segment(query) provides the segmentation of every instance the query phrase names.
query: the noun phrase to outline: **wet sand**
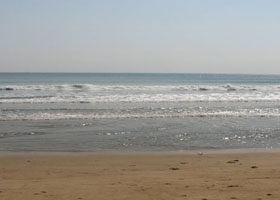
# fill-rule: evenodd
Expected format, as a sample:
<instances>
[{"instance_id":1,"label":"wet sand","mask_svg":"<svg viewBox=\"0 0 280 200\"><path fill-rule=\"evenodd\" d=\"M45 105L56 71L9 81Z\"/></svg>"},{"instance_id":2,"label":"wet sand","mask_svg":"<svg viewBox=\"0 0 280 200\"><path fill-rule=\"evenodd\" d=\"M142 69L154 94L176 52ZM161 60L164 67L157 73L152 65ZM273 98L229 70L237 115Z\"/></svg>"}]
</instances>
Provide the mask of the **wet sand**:
<instances>
[{"instance_id":1,"label":"wet sand","mask_svg":"<svg viewBox=\"0 0 280 200\"><path fill-rule=\"evenodd\" d=\"M268 153L237 153L205 154L201 155L195 154L105 154L93 155L86 154L34 155L29 154L15 155L0 155L0 200L38 200L42 199L61 200L89 200L116 199L123 200L140 199L165 200L180 199L203 200L232 199L257 200L280 199L280 153L276 152Z\"/></svg>"}]
</instances>

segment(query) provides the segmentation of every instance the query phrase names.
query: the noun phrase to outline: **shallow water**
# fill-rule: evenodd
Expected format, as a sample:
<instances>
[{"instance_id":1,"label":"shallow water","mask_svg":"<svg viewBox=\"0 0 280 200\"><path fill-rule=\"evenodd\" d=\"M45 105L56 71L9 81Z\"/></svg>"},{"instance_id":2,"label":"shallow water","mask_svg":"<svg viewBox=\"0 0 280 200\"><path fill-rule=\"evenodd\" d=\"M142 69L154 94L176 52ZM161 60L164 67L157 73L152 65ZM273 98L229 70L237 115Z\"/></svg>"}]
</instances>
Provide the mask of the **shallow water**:
<instances>
[{"instance_id":1,"label":"shallow water","mask_svg":"<svg viewBox=\"0 0 280 200\"><path fill-rule=\"evenodd\" d=\"M280 114L280 76L256 75L191 74L82 74L0 73L0 151L36 151L59 152L63 151L108 152L137 152L215 149L266 148L280 148L280 128L279 124Z\"/></svg>"},{"instance_id":2,"label":"shallow water","mask_svg":"<svg viewBox=\"0 0 280 200\"><path fill-rule=\"evenodd\" d=\"M256 148L280 148L280 120L277 118L265 118L255 117L243 118L238 117L216 118L188 117L186 118L127 119L80 120L53 120L21 121L12 121L0 122L1 129L0 134L0 151L22 151L73 152L157 152L175 151L196 150L212 150L233 149Z\"/></svg>"}]
</instances>

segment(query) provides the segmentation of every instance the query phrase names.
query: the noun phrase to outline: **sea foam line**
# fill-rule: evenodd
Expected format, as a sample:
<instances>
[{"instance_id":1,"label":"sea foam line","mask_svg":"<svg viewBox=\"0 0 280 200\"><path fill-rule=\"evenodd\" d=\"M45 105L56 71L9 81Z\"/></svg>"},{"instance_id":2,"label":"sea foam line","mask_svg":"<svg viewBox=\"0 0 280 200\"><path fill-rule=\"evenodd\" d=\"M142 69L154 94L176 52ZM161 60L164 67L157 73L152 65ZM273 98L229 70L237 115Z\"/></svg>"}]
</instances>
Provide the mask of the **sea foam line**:
<instances>
[{"instance_id":1,"label":"sea foam line","mask_svg":"<svg viewBox=\"0 0 280 200\"><path fill-rule=\"evenodd\" d=\"M218 112L213 112L203 113L197 112L189 113L157 114L152 113L132 114L110 114L90 115L76 114L54 113L56 114L47 113L33 114L26 116L21 116L15 114L11 116L0 116L0 121L10 121L33 120L90 120L113 119L135 119L140 118L138 119L153 118L177 118L200 117L280 117L280 112L267 112L269 113L261 112L250 112L246 111L242 112L234 111L222 111Z\"/></svg>"},{"instance_id":2,"label":"sea foam line","mask_svg":"<svg viewBox=\"0 0 280 200\"><path fill-rule=\"evenodd\" d=\"M85 84L64 84L58 85L54 84L36 85L4 85L0 86L0 91L28 90L41 91L39 90L54 91L74 91L81 90L104 91L114 91L127 90L131 91L140 90L138 91L145 90L150 90L159 91L163 90L192 91L254 91L259 90L263 91L272 90L280 90L280 85L234 85L230 84L214 85L194 84L190 85L191 84L185 85L107 85Z\"/></svg>"}]
</instances>

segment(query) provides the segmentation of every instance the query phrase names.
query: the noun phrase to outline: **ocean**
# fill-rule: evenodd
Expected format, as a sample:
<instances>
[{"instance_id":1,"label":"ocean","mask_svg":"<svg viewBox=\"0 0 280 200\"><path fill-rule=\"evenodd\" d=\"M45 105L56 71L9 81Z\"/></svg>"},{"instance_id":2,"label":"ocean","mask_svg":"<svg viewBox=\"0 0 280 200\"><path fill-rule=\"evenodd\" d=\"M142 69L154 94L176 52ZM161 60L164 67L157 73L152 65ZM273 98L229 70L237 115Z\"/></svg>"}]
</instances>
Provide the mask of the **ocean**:
<instances>
[{"instance_id":1,"label":"ocean","mask_svg":"<svg viewBox=\"0 0 280 200\"><path fill-rule=\"evenodd\" d=\"M5 152L161 152L199 150L264 149L276 149L280 147L280 75L252 75L230 74L165 74L101 73L0 73L0 151Z\"/></svg>"}]
</instances>

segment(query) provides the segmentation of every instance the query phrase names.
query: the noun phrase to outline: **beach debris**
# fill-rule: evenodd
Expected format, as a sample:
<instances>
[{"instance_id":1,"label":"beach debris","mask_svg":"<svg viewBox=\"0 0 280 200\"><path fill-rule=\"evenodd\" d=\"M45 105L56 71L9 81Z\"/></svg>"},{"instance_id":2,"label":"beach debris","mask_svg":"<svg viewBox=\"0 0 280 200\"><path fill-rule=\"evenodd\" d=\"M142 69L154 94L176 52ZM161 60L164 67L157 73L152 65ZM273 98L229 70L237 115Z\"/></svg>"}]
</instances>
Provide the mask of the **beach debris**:
<instances>
[{"instance_id":1,"label":"beach debris","mask_svg":"<svg viewBox=\"0 0 280 200\"><path fill-rule=\"evenodd\" d=\"M234 187L239 187L239 185L228 185L228 187L231 187L229 188Z\"/></svg>"},{"instance_id":2,"label":"beach debris","mask_svg":"<svg viewBox=\"0 0 280 200\"><path fill-rule=\"evenodd\" d=\"M203 152L198 152L198 155L203 155Z\"/></svg>"},{"instance_id":3,"label":"beach debris","mask_svg":"<svg viewBox=\"0 0 280 200\"><path fill-rule=\"evenodd\" d=\"M228 163L232 164L233 163L239 162L239 160L235 159L237 160L231 160L226 163Z\"/></svg>"},{"instance_id":4,"label":"beach debris","mask_svg":"<svg viewBox=\"0 0 280 200\"><path fill-rule=\"evenodd\" d=\"M265 195L269 196L273 196L272 195L271 193L269 193Z\"/></svg>"},{"instance_id":5,"label":"beach debris","mask_svg":"<svg viewBox=\"0 0 280 200\"><path fill-rule=\"evenodd\" d=\"M179 170L179 168L175 167L171 167L173 168L169 168L169 170Z\"/></svg>"},{"instance_id":6,"label":"beach debris","mask_svg":"<svg viewBox=\"0 0 280 200\"><path fill-rule=\"evenodd\" d=\"M255 166L251 166L251 168L252 168L254 169L259 167Z\"/></svg>"}]
</instances>

